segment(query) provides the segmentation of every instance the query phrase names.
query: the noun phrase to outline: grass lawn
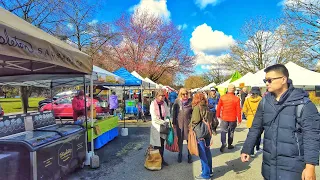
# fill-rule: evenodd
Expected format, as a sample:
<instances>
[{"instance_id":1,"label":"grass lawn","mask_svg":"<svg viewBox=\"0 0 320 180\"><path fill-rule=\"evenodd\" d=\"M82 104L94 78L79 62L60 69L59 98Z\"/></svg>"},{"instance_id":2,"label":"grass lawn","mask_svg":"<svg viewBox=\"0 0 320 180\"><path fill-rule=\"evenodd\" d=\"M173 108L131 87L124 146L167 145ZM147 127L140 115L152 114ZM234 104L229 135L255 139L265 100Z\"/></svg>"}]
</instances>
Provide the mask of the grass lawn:
<instances>
[{"instance_id":1,"label":"grass lawn","mask_svg":"<svg viewBox=\"0 0 320 180\"><path fill-rule=\"evenodd\" d=\"M22 107L21 99L19 98L0 98L0 102L1 106L4 110L5 114L9 113L22 112L21 106ZM29 104L30 108L28 108L28 111L37 111L38 109L38 102L44 99L45 98L29 98Z\"/></svg>"}]
</instances>

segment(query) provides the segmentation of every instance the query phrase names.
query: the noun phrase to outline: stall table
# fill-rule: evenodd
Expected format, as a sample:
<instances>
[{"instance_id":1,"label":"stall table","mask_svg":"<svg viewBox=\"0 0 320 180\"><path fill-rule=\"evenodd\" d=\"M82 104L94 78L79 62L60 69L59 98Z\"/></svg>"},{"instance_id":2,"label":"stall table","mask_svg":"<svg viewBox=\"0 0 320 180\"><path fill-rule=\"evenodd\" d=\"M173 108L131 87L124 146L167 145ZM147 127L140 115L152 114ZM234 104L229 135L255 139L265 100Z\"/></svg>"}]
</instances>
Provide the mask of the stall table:
<instances>
[{"instance_id":1,"label":"stall table","mask_svg":"<svg viewBox=\"0 0 320 180\"><path fill-rule=\"evenodd\" d=\"M94 130L93 134L94 144L94 149L98 149L102 147L113 139L118 136L118 116L113 116L115 117L110 117L105 119L99 120L98 120L94 123L94 127L92 130L90 127L90 123L88 124L87 129L88 138L88 142L91 142L92 138L91 131ZM99 131L101 132L96 132Z\"/></svg>"}]
</instances>

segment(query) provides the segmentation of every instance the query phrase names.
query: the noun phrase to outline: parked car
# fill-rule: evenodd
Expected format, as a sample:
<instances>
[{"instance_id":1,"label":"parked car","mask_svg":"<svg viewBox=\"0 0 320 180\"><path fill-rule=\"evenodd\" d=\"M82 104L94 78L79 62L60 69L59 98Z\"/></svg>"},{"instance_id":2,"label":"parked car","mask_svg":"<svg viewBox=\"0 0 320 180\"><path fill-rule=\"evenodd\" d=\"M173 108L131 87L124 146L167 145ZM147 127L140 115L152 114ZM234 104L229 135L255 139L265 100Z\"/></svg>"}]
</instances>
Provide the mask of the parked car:
<instances>
[{"instance_id":1,"label":"parked car","mask_svg":"<svg viewBox=\"0 0 320 180\"><path fill-rule=\"evenodd\" d=\"M78 92L78 90L69 90L71 91L67 91L61 92L55 95L54 97L45 99L41 101L39 101L38 106L39 111L43 106L47 104L52 103L52 101L54 101L60 98L67 96L73 96L77 94Z\"/></svg>"},{"instance_id":2,"label":"parked car","mask_svg":"<svg viewBox=\"0 0 320 180\"><path fill-rule=\"evenodd\" d=\"M1 106L0 104L0 117L4 116L4 111Z\"/></svg>"},{"instance_id":3,"label":"parked car","mask_svg":"<svg viewBox=\"0 0 320 180\"><path fill-rule=\"evenodd\" d=\"M53 103L49 103L41 107L40 111L48 111L53 110L54 112L55 117L73 118L73 113L72 102L73 96L66 96L53 101ZM94 99L93 98L93 102L96 108L97 116L99 116L103 114L106 114L109 110L106 108L101 107L101 106L98 100ZM88 100L87 105L88 107L90 104L90 99L91 98L87 97Z\"/></svg>"}]
</instances>

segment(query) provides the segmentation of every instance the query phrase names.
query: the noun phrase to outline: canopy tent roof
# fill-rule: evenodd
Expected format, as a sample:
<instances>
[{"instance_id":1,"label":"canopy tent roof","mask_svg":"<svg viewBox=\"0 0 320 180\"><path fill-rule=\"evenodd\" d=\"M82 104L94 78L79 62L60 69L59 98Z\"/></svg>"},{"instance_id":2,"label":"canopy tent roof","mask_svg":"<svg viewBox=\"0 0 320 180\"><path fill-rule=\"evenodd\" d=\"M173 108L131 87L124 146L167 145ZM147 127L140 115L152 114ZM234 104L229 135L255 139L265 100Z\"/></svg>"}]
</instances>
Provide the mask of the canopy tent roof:
<instances>
[{"instance_id":1,"label":"canopy tent roof","mask_svg":"<svg viewBox=\"0 0 320 180\"><path fill-rule=\"evenodd\" d=\"M159 89L162 88L162 85L156 83L147 77L144 79L151 84L154 84L158 90Z\"/></svg>"},{"instance_id":2,"label":"canopy tent roof","mask_svg":"<svg viewBox=\"0 0 320 180\"><path fill-rule=\"evenodd\" d=\"M241 83L244 83L245 86L250 83L247 82L249 82L253 74L253 73L250 72L246 74L242 77L237 80L236 80L230 83L233 84L237 87L239 87Z\"/></svg>"},{"instance_id":3,"label":"canopy tent roof","mask_svg":"<svg viewBox=\"0 0 320 180\"><path fill-rule=\"evenodd\" d=\"M232 78L229 79L226 81L216 86L218 88L227 88L230 83L231 79Z\"/></svg>"},{"instance_id":4,"label":"canopy tent roof","mask_svg":"<svg viewBox=\"0 0 320 180\"><path fill-rule=\"evenodd\" d=\"M230 83L235 81L241 78L242 77L240 73L237 71L236 71L232 74L231 78Z\"/></svg>"},{"instance_id":5,"label":"canopy tent roof","mask_svg":"<svg viewBox=\"0 0 320 180\"><path fill-rule=\"evenodd\" d=\"M70 78L70 76L68 75L57 75L45 76L45 78L41 78L42 75L25 75L23 79L20 79L16 77L11 78L12 82L1 82L0 85L22 86L26 86L47 87L72 86L82 85L84 81L84 75ZM124 84L125 80L120 77L103 69L96 66L93 66L93 70L92 74L93 78L93 83L96 85L101 85L108 86L115 85ZM87 84L91 83L90 82L90 76L86 74L85 79ZM41 79L39 80L34 80L33 81L34 77L37 77L34 79ZM49 79L45 79L48 78L49 76Z\"/></svg>"},{"instance_id":6,"label":"canopy tent roof","mask_svg":"<svg viewBox=\"0 0 320 180\"><path fill-rule=\"evenodd\" d=\"M211 87L215 87L216 85L217 84L213 82L209 84L208 85L203 87L203 88L200 89L203 91L210 90Z\"/></svg>"},{"instance_id":7,"label":"canopy tent roof","mask_svg":"<svg viewBox=\"0 0 320 180\"><path fill-rule=\"evenodd\" d=\"M11 82L23 79L28 80L33 80L54 79L68 77L83 76L83 74L90 74L92 71L92 61L88 55L50 35L23 20L0 7L0 82Z\"/></svg>"},{"instance_id":8,"label":"canopy tent roof","mask_svg":"<svg viewBox=\"0 0 320 180\"><path fill-rule=\"evenodd\" d=\"M175 91L175 89L169 86L163 86L162 89L165 89L169 91Z\"/></svg>"},{"instance_id":9,"label":"canopy tent roof","mask_svg":"<svg viewBox=\"0 0 320 180\"><path fill-rule=\"evenodd\" d=\"M140 86L142 84L142 80L138 78L133 75L123 67L122 67L112 73L116 74L115 75L119 76L124 79L125 79L125 83L124 86Z\"/></svg>"},{"instance_id":10,"label":"canopy tent roof","mask_svg":"<svg viewBox=\"0 0 320 180\"><path fill-rule=\"evenodd\" d=\"M299 66L296 64L292 62L288 62L288 63L284 65L286 66L289 72L289 78L292 79L294 87L295 86L313 86L320 85L320 73L315 72ZM249 82L249 85L252 86L264 87L266 86L264 82L263 83L263 79L265 79L265 73L263 68L253 75Z\"/></svg>"},{"instance_id":11,"label":"canopy tent roof","mask_svg":"<svg viewBox=\"0 0 320 180\"><path fill-rule=\"evenodd\" d=\"M142 81L142 86L146 87L155 88L156 88L156 85L147 81L135 71L134 71L132 72L131 73L131 74Z\"/></svg>"}]
</instances>

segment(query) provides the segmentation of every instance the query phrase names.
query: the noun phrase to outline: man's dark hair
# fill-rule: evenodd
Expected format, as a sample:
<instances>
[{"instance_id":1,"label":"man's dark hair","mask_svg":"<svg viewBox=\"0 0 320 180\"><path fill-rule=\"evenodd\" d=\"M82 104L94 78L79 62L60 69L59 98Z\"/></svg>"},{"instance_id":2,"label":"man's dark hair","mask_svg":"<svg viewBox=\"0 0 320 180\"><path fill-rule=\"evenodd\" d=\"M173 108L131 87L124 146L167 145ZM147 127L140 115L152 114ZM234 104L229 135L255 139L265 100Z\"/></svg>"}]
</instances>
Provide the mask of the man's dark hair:
<instances>
[{"instance_id":1,"label":"man's dark hair","mask_svg":"<svg viewBox=\"0 0 320 180\"><path fill-rule=\"evenodd\" d=\"M114 91L111 93L114 95L116 95L116 92Z\"/></svg>"},{"instance_id":2,"label":"man's dark hair","mask_svg":"<svg viewBox=\"0 0 320 180\"><path fill-rule=\"evenodd\" d=\"M274 71L282 74L288 78L289 78L289 74L288 69L284 66L286 65L280 64L276 64L271 66L270 66L265 69L264 72L267 73L271 71Z\"/></svg>"}]
</instances>

